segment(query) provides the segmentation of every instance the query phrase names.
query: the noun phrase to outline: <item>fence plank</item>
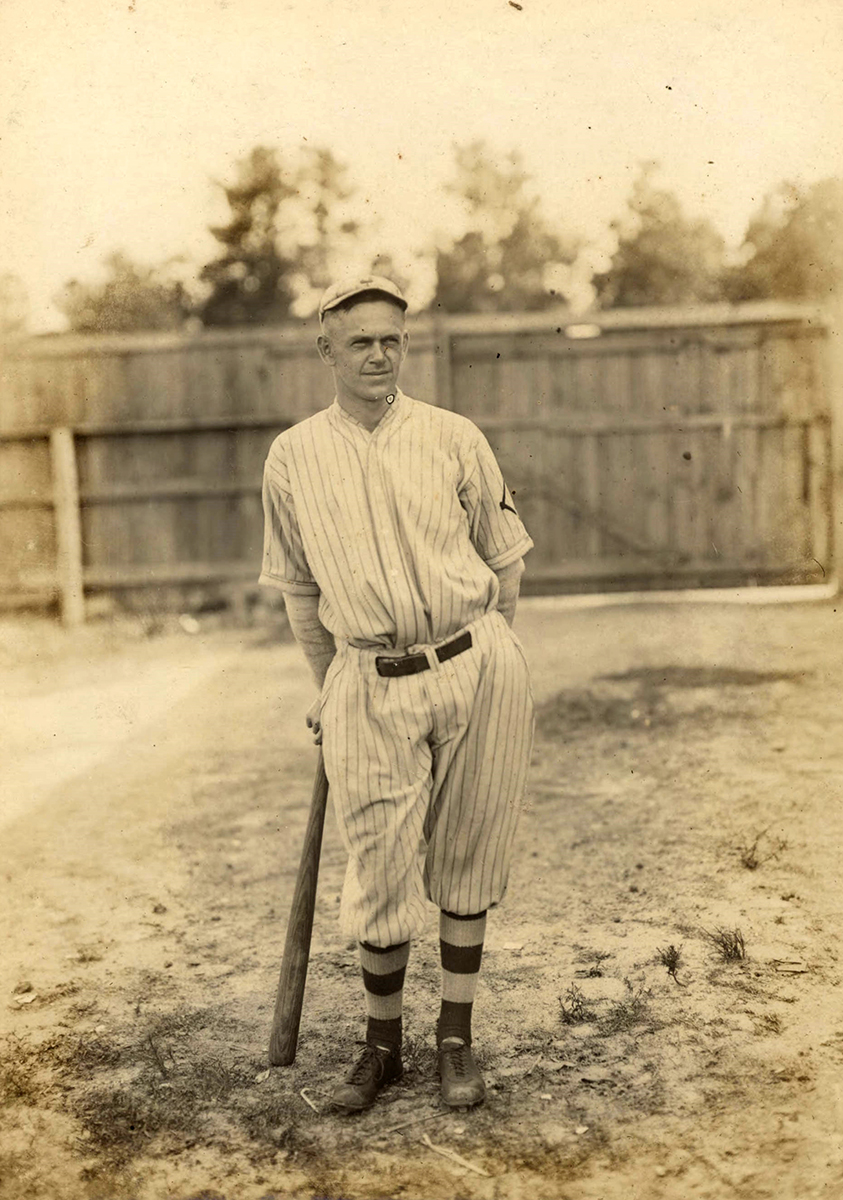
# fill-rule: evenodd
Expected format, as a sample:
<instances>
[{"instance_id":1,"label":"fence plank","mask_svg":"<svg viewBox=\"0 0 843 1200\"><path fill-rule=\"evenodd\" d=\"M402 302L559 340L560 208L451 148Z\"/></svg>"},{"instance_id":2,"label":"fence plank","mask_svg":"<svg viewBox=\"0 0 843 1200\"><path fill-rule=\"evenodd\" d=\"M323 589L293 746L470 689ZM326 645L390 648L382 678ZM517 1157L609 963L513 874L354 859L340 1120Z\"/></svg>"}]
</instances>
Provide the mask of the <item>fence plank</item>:
<instances>
[{"instance_id":1,"label":"fence plank","mask_svg":"<svg viewBox=\"0 0 843 1200\"><path fill-rule=\"evenodd\" d=\"M435 364L435 391L438 404L445 409L453 409L453 347L450 335L444 323L438 322L434 328L435 342L434 346Z\"/></svg>"},{"instance_id":2,"label":"fence plank","mask_svg":"<svg viewBox=\"0 0 843 1200\"><path fill-rule=\"evenodd\" d=\"M810 556L820 564L824 572L830 571L831 564L831 523L828 518L830 510L830 470L831 460L828 430L813 423L809 428L809 492L808 503L810 514L809 524L811 536Z\"/></svg>"},{"instance_id":3,"label":"fence plank","mask_svg":"<svg viewBox=\"0 0 843 1200\"><path fill-rule=\"evenodd\" d=\"M62 619L67 626L83 624L85 616L82 563L82 543L76 459L73 433L68 427L57 427L52 431L50 439L57 540L57 573L60 591Z\"/></svg>"}]
</instances>

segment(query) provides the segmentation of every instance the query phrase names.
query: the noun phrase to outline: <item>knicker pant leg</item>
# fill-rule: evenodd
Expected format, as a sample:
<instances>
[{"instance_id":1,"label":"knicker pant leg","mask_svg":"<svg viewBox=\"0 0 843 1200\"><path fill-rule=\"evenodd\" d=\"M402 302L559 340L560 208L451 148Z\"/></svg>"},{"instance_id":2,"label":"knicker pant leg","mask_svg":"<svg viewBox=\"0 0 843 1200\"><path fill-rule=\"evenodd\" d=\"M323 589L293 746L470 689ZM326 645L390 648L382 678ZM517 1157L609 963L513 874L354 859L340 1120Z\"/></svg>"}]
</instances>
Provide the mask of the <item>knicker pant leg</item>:
<instances>
[{"instance_id":1,"label":"knicker pant leg","mask_svg":"<svg viewBox=\"0 0 843 1200\"><path fill-rule=\"evenodd\" d=\"M475 626L475 647L444 665L438 679L452 692L461 720L449 720L457 735L435 747L433 799L426 828L428 844L425 868L425 883L428 896L441 910L464 915L482 912L500 902L506 892L514 838L523 798L532 746L534 709L529 673L520 643L500 614L494 613ZM448 733L449 722L445 715L442 734ZM436 707L446 715L447 701Z\"/></svg>"},{"instance_id":2,"label":"knicker pant leg","mask_svg":"<svg viewBox=\"0 0 843 1200\"><path fill-rule=\"evenodd\" d=\"M423 879L423 828L431 790L431 752L428 742L430 721L425 697L417 676L386 680L375 673L373 655L347 651L344 662L331 680L322 711L324 759L341 836L349 857L340 910L341 927L358 941L385 948L406 941L423 928L427 915Z\"/></svg>"}]
</instances>

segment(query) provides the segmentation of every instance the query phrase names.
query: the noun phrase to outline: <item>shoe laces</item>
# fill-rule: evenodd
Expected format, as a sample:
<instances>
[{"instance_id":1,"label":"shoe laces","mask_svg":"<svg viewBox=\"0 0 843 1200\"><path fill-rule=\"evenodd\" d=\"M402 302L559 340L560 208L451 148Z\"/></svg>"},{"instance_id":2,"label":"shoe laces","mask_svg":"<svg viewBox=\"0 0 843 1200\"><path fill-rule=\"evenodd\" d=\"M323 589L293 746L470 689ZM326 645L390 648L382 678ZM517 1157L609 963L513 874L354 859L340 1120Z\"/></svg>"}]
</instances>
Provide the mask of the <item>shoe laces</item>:
<instances>
[{"instance_id":1,"label":"shoe laces","mask_svg":"<svg viewBox=\"0 0 843 1200\"><path fill-rule=\"evenodd\" d=\"M373 1046L366 1043L360 1056L352 1071L348 1081L353 1084L364 1083L374 1070L378 1074L383 1073L385 1062L391 1051Z\"/></svg>"},{"instance_id":2,"label":"shoe laces","mask_svg":"<svg viewBox=\"0 0 843 1200\"><path fill-rule=\"evenodd\" d=\"M470 1072L470 1049L467 1043L462 1042L447 1043L442 1047L448 1057L453 1069L454 1073L458 1077L462 1077L467 1076Z\"/></svg>"}]
</instances>

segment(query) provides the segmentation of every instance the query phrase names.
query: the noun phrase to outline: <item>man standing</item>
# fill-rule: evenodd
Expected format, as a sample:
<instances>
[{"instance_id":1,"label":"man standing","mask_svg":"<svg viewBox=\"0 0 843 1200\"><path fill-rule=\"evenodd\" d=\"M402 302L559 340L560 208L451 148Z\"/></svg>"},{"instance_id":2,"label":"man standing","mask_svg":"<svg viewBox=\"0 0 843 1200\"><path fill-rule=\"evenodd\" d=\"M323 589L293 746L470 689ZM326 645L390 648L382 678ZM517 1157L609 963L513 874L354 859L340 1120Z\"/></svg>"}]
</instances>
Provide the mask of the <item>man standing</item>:
<instances>
[{"instance_id":1,"label":"man standing","mask_svg":"<svg viewBox=\"0 0 843 1200\"><path fill-rule=\"evenodd\" d=\"M332 1095L335 1108L350 1113L370 1106L383 1086L401 1077L402 996L411 938L422 930L430 901L440 909L442 996L437 1032L442 1100L455 1108L481 1103L486 1089L471 1050L471 1015L484 941L486 912L504 897L532 741L533 707L527 665L511 627L526 553L532 546L487 441L470 420L413 399L398 391L398 374L408 348L404 298L395 283L377 275L331 286L321 299L318 352L333 374L337 396L331 406L279 435L270 449L264 472L265 547L261 582L283 590L291 627L321 691L306 720L322 747L338 824L349 858L341 905L342 926L359 944L368 1020L364 1052Z\"/></svg>"}]
</instances>

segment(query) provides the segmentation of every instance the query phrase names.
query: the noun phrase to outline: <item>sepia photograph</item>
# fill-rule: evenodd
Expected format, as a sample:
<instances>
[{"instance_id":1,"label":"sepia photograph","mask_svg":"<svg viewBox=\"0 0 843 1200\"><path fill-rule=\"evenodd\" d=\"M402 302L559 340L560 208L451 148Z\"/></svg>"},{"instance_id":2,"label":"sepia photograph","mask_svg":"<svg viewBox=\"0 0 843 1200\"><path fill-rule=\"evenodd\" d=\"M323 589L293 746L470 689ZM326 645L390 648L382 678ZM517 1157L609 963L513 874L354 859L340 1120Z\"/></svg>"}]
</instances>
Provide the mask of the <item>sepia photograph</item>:
<instances>
[{"instance_id":1,"label":"sepia photograph","mask_svg":"<svg viewBox=\"0 0 843 1200\"><path fill-rule=\"evenodd\" d=\"M843 10L836 0L432 0L400 6L376 0L2 0L0 33L0 1200L841 1200L843 1188Z\"/></svg>"}]
</instances>

